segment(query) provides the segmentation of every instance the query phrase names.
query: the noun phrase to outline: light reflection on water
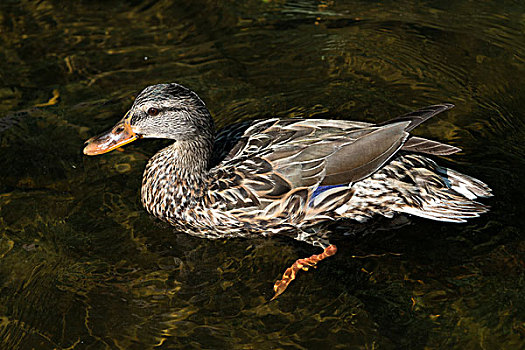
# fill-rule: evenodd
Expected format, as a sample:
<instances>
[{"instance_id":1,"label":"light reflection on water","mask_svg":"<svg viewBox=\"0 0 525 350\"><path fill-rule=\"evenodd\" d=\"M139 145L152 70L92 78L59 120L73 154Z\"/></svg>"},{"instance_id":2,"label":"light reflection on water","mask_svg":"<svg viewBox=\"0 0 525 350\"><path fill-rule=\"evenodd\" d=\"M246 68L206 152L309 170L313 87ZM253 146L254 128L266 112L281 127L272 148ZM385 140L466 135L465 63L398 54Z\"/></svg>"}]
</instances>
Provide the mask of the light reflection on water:
<instances>
[{"instance_id":1,"label":"light reflection on water","mask_svg":"<svg viewBox=\"0 0 525 350\"><path fill-rule=\"evenodd\" d=\"M0 100L0 348L91 348L317 348L517 348L523 343L523 238L520 219L523 213L524 128L522 115L524 96L523 3L440 1L424 6L414 1L375 3L364 1L251 1L239 3L202 1L174 4L169 1L90 3L47 1L0 4ZM269 303L272 283L294 259L315 253L311 247L287 239L207 241L176 232L148 216L141 207L138 195L144 163L164 142L146 141L127 147L127 151L87 159L81 153L83 140L113 125L131 104L133 95L148 84L176 81L194 89L206 102L220 127L242 119L275 115L319 117L379 121L431 103L452 102L458 107L416 130L420 135L458 145L464 153L439 161L486 181L494 190L491 213L462 226L418 220L395 229L344 236L344 232L333 232L340 252L313 272L303 273L277 301ZM51 100L56 89L60 99Z\"/></svg>"}]
</instances>

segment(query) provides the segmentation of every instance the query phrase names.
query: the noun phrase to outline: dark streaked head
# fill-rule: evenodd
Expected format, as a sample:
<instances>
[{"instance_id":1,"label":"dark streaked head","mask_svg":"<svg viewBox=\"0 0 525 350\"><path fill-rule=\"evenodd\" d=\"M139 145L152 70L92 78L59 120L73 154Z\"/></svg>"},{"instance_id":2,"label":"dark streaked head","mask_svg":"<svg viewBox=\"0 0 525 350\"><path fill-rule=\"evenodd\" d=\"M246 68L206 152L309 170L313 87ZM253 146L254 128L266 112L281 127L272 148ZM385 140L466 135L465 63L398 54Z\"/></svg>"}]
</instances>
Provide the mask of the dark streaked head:
<instances>
[{"instance_id":1,"label":"dark streaked head","mask_svg":"<svg viewBox=\"0 0 525 350\"><path fill-rule=\"evenodd\" d=\"M123 119L109 131L99 136L89 139L84 150L84 154L93 155L109 152L139 138L162 138L180 141L189 140L193 141L198 140L208 144L213 144L214 126L212 118L203 101L192 91L176 83L152 85L146 88L139 94L130 110L126 114Z\"/></svg>"},{"instance_id":2,"label":"dark streaked head","mask_svg":"<svg viewBox=\"0 0 525 350\"><path fill-rule=\"evenodd\" d=\"M213 122L211 117L203 101L192 91L178 84L172 83L170 84L160 84L147 87L140 93L130 110L130 123L133 131L143 137L162 138L180 140L193 139L197 137L207 136L214 131Z\"/></svg>"}]
</instances>

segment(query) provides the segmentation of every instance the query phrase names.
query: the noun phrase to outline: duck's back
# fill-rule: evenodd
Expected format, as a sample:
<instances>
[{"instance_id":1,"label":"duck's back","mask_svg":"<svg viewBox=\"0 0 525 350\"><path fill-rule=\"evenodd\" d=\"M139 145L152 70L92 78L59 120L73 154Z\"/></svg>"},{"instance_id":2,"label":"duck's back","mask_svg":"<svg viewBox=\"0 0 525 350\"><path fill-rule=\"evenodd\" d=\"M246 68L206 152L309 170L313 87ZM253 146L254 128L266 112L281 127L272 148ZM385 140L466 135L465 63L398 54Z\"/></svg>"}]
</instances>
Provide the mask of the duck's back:
<instances>
[{"instance_id":1,"label":"duck's back","mask_svg":"<svg viewBox=\"0 0 525 350\"><path fill-rule=\"evenodd\" d=\"M214 166L210 171L209 188L213 203L222 203L222 207L246 221L272 223L279 225L288 224L301 227L308 226L327 219L349 218L361 221L376 214L391 216L398 211L443 221L460 221L488 210L483 205L472 201L476 196L490 196L490 189L480 181L439 166L424 156L410 153L415 152L442 155L457 152L458 148L433 141L411 136L409 132L422 122L436 114L453 106L437 104L378 125L368 123L337 120L303 119L271 119L241 123L227 129L218 134L215 149Z\"/></svg>"}]
</instances>

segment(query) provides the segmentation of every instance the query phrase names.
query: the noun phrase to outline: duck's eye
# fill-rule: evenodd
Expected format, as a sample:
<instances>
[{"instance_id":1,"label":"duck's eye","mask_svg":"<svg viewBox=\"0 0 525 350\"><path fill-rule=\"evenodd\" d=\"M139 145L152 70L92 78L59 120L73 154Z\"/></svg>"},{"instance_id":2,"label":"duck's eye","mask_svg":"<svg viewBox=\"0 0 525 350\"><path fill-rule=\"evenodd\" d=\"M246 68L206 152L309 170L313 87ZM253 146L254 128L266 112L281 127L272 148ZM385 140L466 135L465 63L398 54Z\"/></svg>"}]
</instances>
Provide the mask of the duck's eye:
<instances>
[{"instance_id":1,"label":"duck's eye","mask_svg":"<svg viewBox=\"0 0 525 350\"><path fill-rule=\"evenodd\" d=\"M159 109L155 108L154 109L153 107L148 109L147 114L151 116L155 116L159 114Z\"/></svg>"}]
</instances>

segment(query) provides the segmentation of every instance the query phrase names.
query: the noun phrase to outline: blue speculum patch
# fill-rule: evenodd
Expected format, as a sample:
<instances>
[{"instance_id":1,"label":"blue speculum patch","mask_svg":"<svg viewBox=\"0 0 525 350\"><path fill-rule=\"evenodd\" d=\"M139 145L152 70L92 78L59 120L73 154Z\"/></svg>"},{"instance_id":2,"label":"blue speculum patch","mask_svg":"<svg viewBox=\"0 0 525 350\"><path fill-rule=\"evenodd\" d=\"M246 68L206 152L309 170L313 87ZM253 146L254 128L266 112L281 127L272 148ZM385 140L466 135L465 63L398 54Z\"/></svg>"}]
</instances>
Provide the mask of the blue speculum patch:
<instances>
[{"instance_id":1,"label":"blue speculum patch","mask_svg":"<svg viewBox=\"0 0 525 350\"><path fill-rule=\"evenodd\" d=\"M315 189L310 199L309 204L311 204L314 199L320 194L327 190L328 190L332 188L340 187L344 186L348 186L348 184L343 184L339 185L332 185L320 186Z\"/></svg>"}]
</instances>

